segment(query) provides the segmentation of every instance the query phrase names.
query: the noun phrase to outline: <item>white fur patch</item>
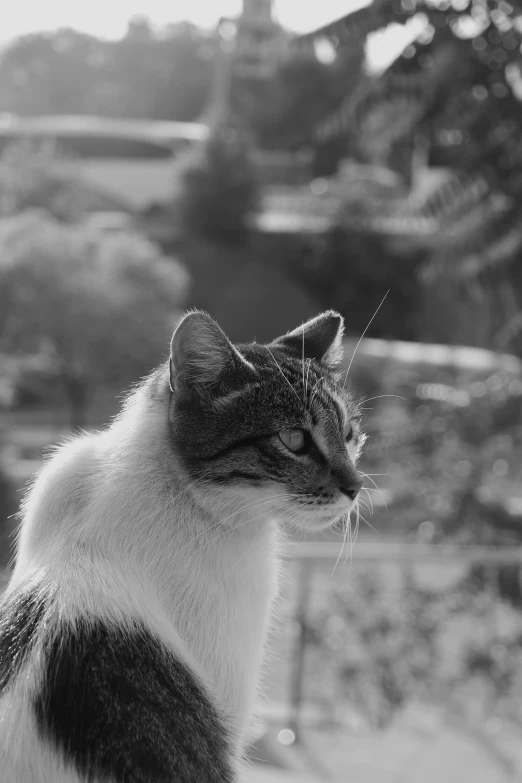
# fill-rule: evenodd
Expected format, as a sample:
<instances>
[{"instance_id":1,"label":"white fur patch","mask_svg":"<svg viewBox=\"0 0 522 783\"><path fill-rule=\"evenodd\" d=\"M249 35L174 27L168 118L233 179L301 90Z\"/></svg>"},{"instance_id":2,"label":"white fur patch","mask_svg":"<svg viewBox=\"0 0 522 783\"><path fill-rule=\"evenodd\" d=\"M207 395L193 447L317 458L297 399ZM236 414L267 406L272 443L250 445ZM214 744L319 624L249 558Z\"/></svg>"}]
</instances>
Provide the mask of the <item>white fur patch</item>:
<instances>
[{"instance_id":1,"label":"white fur patch","mask_svg":"<svg viewBox=\"0 0 522 783\"><path fill-rule=\"evenodd\" d=\"M196 673L227 720L235 738L235 753L239 757L253 708L272 602L277 590L277 534L270 505L242 509L238 498L233 505L224 493L204 498L196 483L191 483L175 460L166 438L166 403L139 389L129 400L123 412L107 431L80 437L62 447L40 473L24 504L24 517L19 536L17 564L8 590L33 582L48 585L59 594L60 617L71 621L87 615L115 623L139 618ZM61 769L53 755L35 736L28 703L40 673L33 669L30 676L21 675L13 691L0 701L0 755L10 783L76 783L77 776ZM235 524L224 526L223 519L233 516Z\"/></svg>"}]
</instances>

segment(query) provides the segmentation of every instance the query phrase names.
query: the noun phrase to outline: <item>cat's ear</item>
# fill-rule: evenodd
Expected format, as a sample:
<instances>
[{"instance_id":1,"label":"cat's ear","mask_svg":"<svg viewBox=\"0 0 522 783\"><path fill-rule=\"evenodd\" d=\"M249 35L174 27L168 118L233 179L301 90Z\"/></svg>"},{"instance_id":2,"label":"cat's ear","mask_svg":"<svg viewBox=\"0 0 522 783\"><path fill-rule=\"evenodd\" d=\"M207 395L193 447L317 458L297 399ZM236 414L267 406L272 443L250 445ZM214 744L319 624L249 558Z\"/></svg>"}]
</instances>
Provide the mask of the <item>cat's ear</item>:
<instances>
[{"instance_id":1,"label":"cat's ear","mask_svg":"<svg viewBox=\"0 0 522 783\"><path fill-rule=\"evenodd\" d=\"M296 329L274 341L273 345L285 349L297 358L307 358L316 360L333 370L338 369L343 357L343 345L344 321L341 315L333 310L329 310L308 321Z\"/></svg>"},{"instance_id":2,"label":"cat's ear","mask_svg":"<svg viewBox=\"0 0 522 783\"><path fill-rule=\"evenodd\" d=\"M185 390L198 393L206 392L215 393L223 387L249 381L256 371L233 345L219 326L210 316L203 312L194 311L189 313L181 320L172 337L170 349L170 386L173 391Z\"/></svg>"}]
</instances>

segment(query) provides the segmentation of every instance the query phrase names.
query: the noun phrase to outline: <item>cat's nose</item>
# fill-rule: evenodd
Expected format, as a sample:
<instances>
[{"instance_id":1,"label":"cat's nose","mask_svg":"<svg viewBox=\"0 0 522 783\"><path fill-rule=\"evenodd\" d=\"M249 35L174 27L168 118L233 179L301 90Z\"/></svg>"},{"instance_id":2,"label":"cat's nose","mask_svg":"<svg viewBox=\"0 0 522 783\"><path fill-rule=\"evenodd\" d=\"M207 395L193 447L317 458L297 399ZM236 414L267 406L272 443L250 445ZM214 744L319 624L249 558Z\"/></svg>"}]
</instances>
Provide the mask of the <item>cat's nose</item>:
<instances>
[{"instance_id":1,"label":"cat's nose","mask_svg":"<svg viewBox=\"0 0 522 783\"><path fill-rule=\"evenodd\" d=\"M350 498L350 500L354 501L359 493L363 483L362 479L358 476L346 483L348 485L340 485L339 490L345 495Z\"/></svg>"}]
</instances>

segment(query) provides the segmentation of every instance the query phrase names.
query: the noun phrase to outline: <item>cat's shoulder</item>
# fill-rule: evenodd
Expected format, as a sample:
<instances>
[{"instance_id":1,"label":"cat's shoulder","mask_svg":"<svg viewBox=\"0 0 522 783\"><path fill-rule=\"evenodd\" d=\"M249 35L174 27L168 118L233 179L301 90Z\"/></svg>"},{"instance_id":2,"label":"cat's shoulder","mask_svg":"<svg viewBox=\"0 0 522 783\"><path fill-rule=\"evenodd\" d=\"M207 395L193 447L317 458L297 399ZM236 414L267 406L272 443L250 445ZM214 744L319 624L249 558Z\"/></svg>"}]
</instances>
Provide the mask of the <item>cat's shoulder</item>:
<instances>
[{"instance_id":1,"label":"cat's shoulder","mask_svg":"<svg viewBox=\"0 0 522 783\"><path fill-rule=\"evenodd\" d=\"M14 737L0 730L0 755L9 769L21 769L25 761L16 734L33 735L36 745L31 749L41 761L42 753L47 754L52 770L62 765L76 773L65 779L109 780L115 783L140 783L182 780L192 783L225 783L234 779L230 758L230 738L223 720L196 675L141 622L111 623L95 617L77 617L73 622L64 620L58 609L58 597L33 580L12 590L0 602L0 718L4 714L4 726L19 724Z\"/></svg>"},{"instance_id":2,"label":"cat's shoulder","mask_svg":"<svg viewBox=\"0 0 522 783\"><path fill-rule=\"evenodd\" d=\"M22 502L20 515L22 519L18 537L15 579L17 583L26 574L31 556L36 550L44 554L59 541L63 540L86 512L103 475L103 435L97 433L83 435L70 439L54 449L48 456L28 488Z\"/></svg>"}]
</instances>

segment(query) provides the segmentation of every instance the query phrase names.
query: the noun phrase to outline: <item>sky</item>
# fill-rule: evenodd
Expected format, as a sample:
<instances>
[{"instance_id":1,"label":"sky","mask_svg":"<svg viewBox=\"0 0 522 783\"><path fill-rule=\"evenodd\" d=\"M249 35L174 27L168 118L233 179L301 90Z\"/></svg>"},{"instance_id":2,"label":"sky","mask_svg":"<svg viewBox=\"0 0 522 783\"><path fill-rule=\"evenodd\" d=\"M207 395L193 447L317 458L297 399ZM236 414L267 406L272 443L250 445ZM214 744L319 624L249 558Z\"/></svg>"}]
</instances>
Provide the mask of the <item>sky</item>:
<instances>
[{"instance_id":1,"label":"sky","mask_svg":"<svg viewBox=\"0 0 522 783\"><path fill-rule=\"evenodd\" d=\"M3 45L18 36L37 31L69 27L104 38L120 38L125 32L129 18L136 15L145 15L158 26L187 19L202 27L212 27L220 17L235 16L240 12L243 0L153 0L91 0L87 3L70 0L14 0L9 6L9 11L3 14L0 30L0 41ZM370 0L274 0L274 17L285 27L298 33L308 32L341 17L350 11L369 4ZM396 26L394 30L372 36L368 46L368 60L376 70L386 67L409 41L404 29Z\"/></svg>"},{"instance_id":2,"label":"sky","mask_svg":"<svg viewBox=\"0 0 522 783\"><path fill-rule=\"evenodd\" d=\"M241 0L165 0L91 0L87 3L80 3L73 0L15 0L3 14L0 35L4 41L25 33L67 26L107 38L118 38L125 32L127 20L134 15L146 15L152 22L160 25L186 19L204 27L211 27L220 16L233 16L238 14L242 5ZM349 11L367 4L368 0L292 0L274 0L274 15L284 26L299 32L307 32L342 16Z\"/></svg>"}]
</instances>

